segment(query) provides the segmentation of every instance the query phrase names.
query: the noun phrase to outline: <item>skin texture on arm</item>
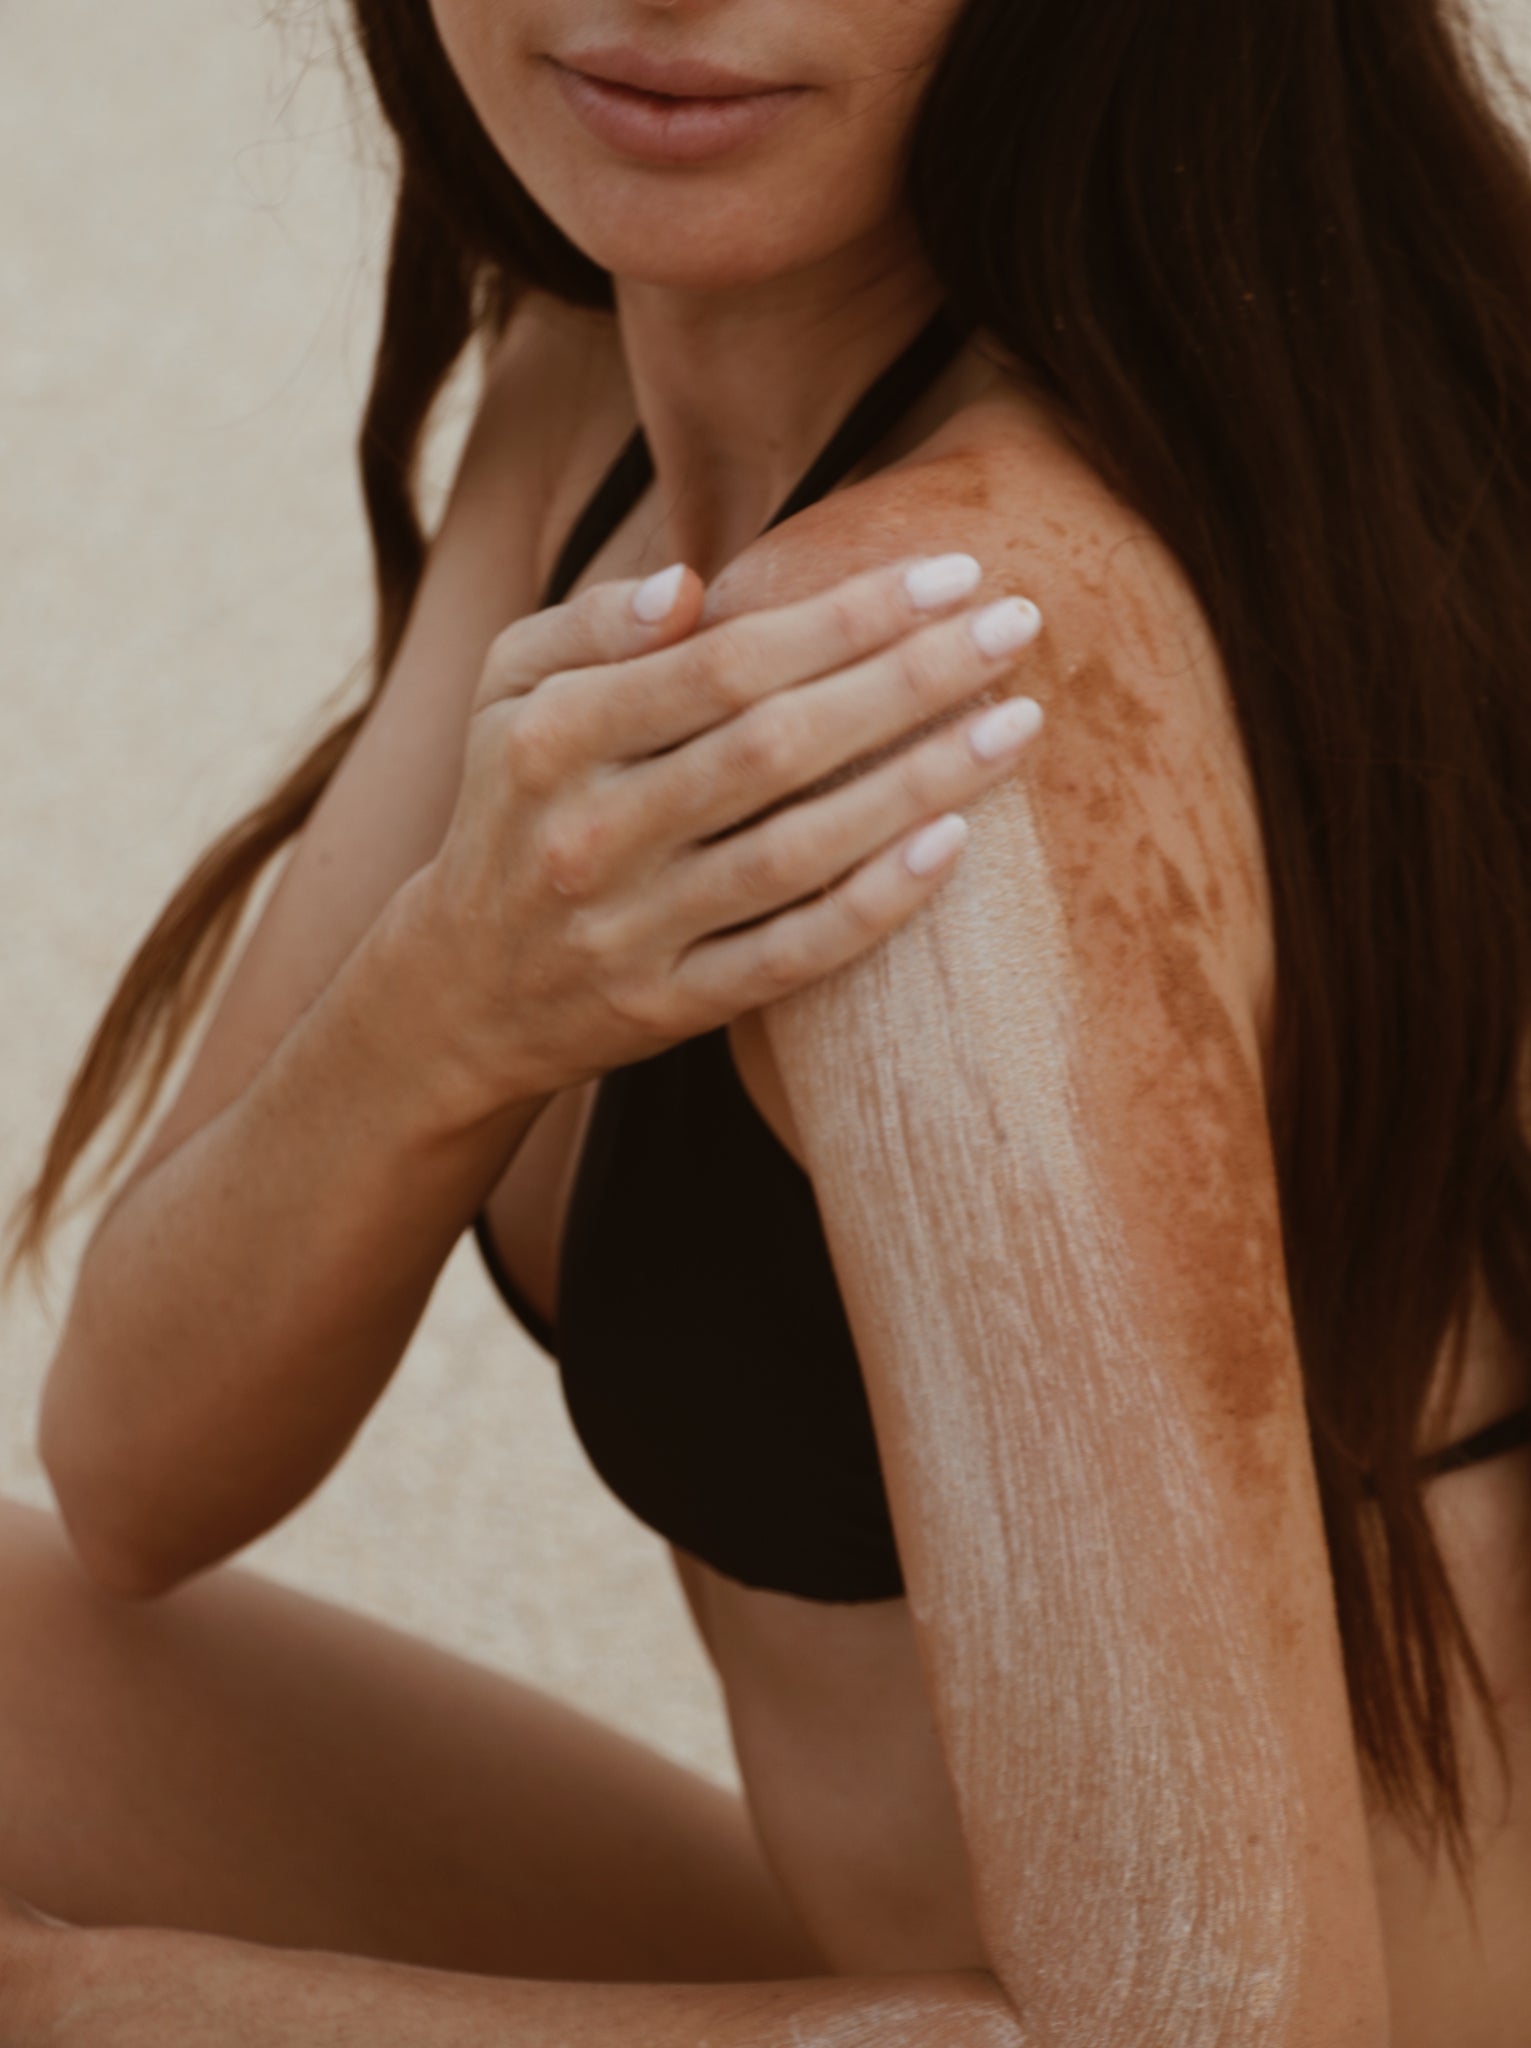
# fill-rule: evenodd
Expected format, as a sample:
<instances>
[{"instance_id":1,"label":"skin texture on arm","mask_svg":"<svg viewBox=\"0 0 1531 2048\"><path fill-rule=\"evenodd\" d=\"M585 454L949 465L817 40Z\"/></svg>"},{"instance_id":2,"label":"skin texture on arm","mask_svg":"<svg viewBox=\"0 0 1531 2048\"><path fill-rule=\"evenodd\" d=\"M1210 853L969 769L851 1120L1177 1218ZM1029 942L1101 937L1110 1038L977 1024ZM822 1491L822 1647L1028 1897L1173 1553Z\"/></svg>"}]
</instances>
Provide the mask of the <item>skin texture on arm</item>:
<instances>
[{"instance_id":1,"label":"skin texture on arm","mask_svg":"<svg viewBox=\"0 0 1531 2048\"><path fill-rule=\"evenodd\" d=\"M831 1978L730 1985L618 1985L509 1980L173 1933L114 1931L47 1933L11 1984L0 2018L28 2029L14 2038L68 2048L227 2048L498 2048L1030 2048L993 1981L978 1973L915 1975L874 1980Z\"/></svg>"},{"instance_id":2,"label":"skin texture on arm","mask_svg":"<svg viewBox=\"0 0 1531 2048\"><path fill-rule=\"evenodd\" d=\"M983 596L1031 596L1049 623L1002 689L1037 695L1048 720L1023 769L971 808L972 837L954 876L921 915L850 966L772 1007L764 1021L804 1163L811 1174L868 1385L921 1656L964 1827L987 1956L1029 2039L1102 2048L1317 2048L1387 2039L1381 1943L1285 1281L1259 1055L1266 921L1252 803L1211 638L1166 556L1075 460L1002 427L956 451L827 500L732 564L708 598L718 615L807 591L888 549L967 547L990 572Z\"/></svg>"}]
</instances>

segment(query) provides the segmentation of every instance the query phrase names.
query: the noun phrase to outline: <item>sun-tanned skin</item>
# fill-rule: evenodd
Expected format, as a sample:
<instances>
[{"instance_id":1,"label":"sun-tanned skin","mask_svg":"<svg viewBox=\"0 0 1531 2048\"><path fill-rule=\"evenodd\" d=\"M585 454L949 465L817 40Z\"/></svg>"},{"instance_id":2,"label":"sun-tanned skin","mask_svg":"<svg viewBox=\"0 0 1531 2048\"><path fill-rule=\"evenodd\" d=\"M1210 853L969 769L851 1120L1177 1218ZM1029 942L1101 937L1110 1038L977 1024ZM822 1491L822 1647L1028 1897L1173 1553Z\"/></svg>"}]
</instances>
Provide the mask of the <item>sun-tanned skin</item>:
<instances>
[{"instance_id":1,"label":"sun-tanned skin","mask_svg":"<svg viewBox=\"0 0 1531 2048\"><path fill-rule=\"evenodd\" d=\"M910 1590L909 1605L973 1864L975 1917L988 1955L1041 2039L1381 2040L1382 1952L1305 1457L1300 1386L1280 1282L1280 1236L1263 1133L1251 971L1258 929L1247 823L1227 768L1213 781L1218 709L1193 644L1164 678L1104 598L1114 572L1171 641L1174 599L1110 549L1130 529L999 419L983 442L875 486L883 519L912 531L957 520L1000 586L1040 588L1050 634L1027 678L1058 722L1046 764L975 810L972 857L920 926L768 1016L767 1026L834 1248L875 1408ZM721 581L762 590L862 546L842 507L830 508ZM1072 563L1033 539L1039 498L1075 541ZM1220 917L1204 908L1213 877L1229 878Z\"/></svg>"},{"instance_id":2,"label":"sun-tanned skin","mask_svg":"<svg viewBox=\"0 0 1531 2048\"><path fill-rule=\"evenodd\" d=\"M644 2048L1048 2043L1508 2048L1531 1996L1513 1926L1531 1892L1525 1791L1504 1819L1485 1744L1470 1747L1482 1847L1478 1938L1453 1894L1360 1799L1286 1309L1262 1104L1272 983L1263 865L1221 672L1183 584L1017 385L971 351L864 476L755 544L748 537L801 467L797 444L755 453L748 503L649 493L585 571L580 586L665 566L685 528L712 539L707 619L787 599L899 554L965 547L1048 620L1014 682L1044 703L1048 725L1024 772L979 803L964 866L922 915L867 958L731 1030L745 1085L815 1181L873 1402L910 1598L841 1608L743 1589L687 1557L675 1561L725 1687L749 1808L510 1684L225 1568L144 1607L91 1588L45 1517L0 1514L0 1773L10 1818L1 1880L63 1917L144 1930L11 1940L13 1999L52 2017L65 1974L75 2002L65 2041L132 2048L220 2038ZM612 321L536 304L537 343L490 388L386 712L325 801L142 1172L230 1101L444 829L471 682L494 631L529 606L573 514L643 407L684 475L688 436L720 424L666 413L661 371L636 380ZM1434 1490L1447 1554L1506 1712L1519 1789L1531 1763L1531 1479L1525 1457L1457 1475ZM491 1196L495 1233L518 1278L545 1307L586 1087L547 1107ZM1442 1441L1507 1407L1513 1371L1483 1327ZM542 400L535 447L517 424L528 389ZM674 262L719 260L681 232ZM89 1840L59 1826L61 1811L90 1815Z\"/></svg>"},{"instance_id":3,"label":"sun-tanned skin","mask_svg":"<svg viewBox=\"0 0 1531 2048\"><path fill-rule=\"evenodd\" d=\"M869 2006L861 1974L979 1969L986 1956L959 1811L909 1603L837 1608L741 1588L679 1554L676 1561L723 1679L756 1828L810 1943L723 1796L511 1686L226 1568L146 1609L126 1609L85 1587L53 1533L17 1509L5 1518L4 1628L30 1684L3 1716L11 1754L26 1759L9 1880L62 1913L222 1929L251 1939L539 1977L658 1983L608 2009L589 1992L518 1985L511 2013L481 1985L390 1976L149 1933L98 1938L84 1957L113 2013L124 1981L143 1986L145 2039L168 2040L165 1983L194 1979L214 2010L233 1999L267 2014L262 2041L378 1998L411 2040L515 2039L509 2021L657 2043L707 2022L719 2040L779 2039L749 2010L663 1985L679 1977L782 1978L803 2041L829 2012L863 2038L1007 2041L1001 2008L953 2005L950 1978L926 1980L935 2005ZM1077 548L1109 511L1078 467L1026 435L1034 422L1012 397L1007 426L1043 492L1000 507L1032 540L1025 581L1048 609L1048 649L1025 674L1047 701L1056 759L1032 764L1039 814L1064 823L1051 860L1060 900L1095 901L1099 862L1068 854L1068 833L1089 835L1152 798L1143 754L1175 746L1188 802L1154 821L1225 948L1223 1015L1244 1016L1245 1063L1257 1062L1269 960L1243 780L1186 611L1141 539L1081 579ZM1385 1966L1396 1997L1391 2041L1436 2041L1445 2012L1489 2042L1523 1996L1501 1961L1487 1983L1449 1886L1433 1885L1384 1822L1370 1822ZM1447 1544L1515 1726L1525 1728L1524 1576L1516 1577L1528 1512L1511 1462L1450 1481ZM856 547L887 541L850 513L936 485L947 521L971 506L994 517L993 393L984 412L961 407L877 479L815 509L818 550L832 515ZM567 1194L568 1142L547 1134L581 1121L579 1092L551 1103L494 1197L495 1227L530 1292L552 1306L530 1224ZM811 1009L807 998L734 1027L735 1055L763 1113L805 1161L817 1126L789 1041ZM539 577L598 456L630 425L616 351L581 320L592 353L570 390L610 377L553 487L526 579ZM1491 1956L1503 1959L1525 1875L1523 1814L1487 1846L1480 1917ZM1233 1520L1270 1544L1276 1476L1241 1507L1225 1486L1233 1462L1272 1428L1245 1413L1207 1431ZM1068 675L1071 624L1106 615L1136 688ZM1503 1405L1503 1369L1480 1343L1443 1439ZM588 580L650 568L642 505L587 571ZM1312 1585L1286 1558L1271 1594L1291 1659ZM91 1810L105 1854L72 1860L55 1825L64 1798ZM614 1821L655 1845L679 1890L670 1896L600 1829ZM1170 908L1160 927L1173 960L1184 904L1167 870L1143 867L1136 886ZM789 526L750 554L775 579L806 574ZM1309 1767L1338 1773L1340 1816L1355 1796L1333 1745L1332 1689ZM833 1250L856 1300L855 1217L846 1209ZM849 1973L843 2003L822 2006L805 1981L823 1967ZM159 1856L137 1826L142 1783L155 1784ZM353 1760L347 1797L325 1765L333 1741ZM1176 830L1218 844L1223 860L1175 842ZM1194 716L1165 709L1180 689L1195 692ZM892 1451L895 1505L911 1484ZM1481 1804L1494 1791L1480 1755Z\"/></svg>"},{"instance_id":4,"label":"sun-tanned skin","mask_svg":"<svg viewBox=\"0 0 1531 2048\"><path fill-rule=\"evenodd\" d=\"M1251 1553L1272 1562L1260 1597L1286 1647L1316 1634L1328 1659L1322 1554L1296 1565L1313 1525L1280 1545L1278 1507L1292 1493L1310 1514L1301 1432L1295 1434L1287 1311L1272 1234L1270 1167L1260 1099L1268 1069L1272 960L1263 861L1225 684L1198 611L1162 551L1044 426L1024 393L1006 383L974 397L877 480L878 498L838 493L756 546L713 587L709 615L797 594L823 576L826 546L851 566L908 532L892 522L936 512L941 532L958 520L1002 587L1034 593L1050 624L1023 675L1048 708L1048 742L1026 770L1082 976L1104 1025L1085 1037L1103 1065L1114 1130L1133 1131L1134 1144L1104 1156L1140 1162L1115 1183L1195 1339L1186 1346L1231 1514L1246 1521ZM681 1556L676 1561L722 1668L765 1834L845 1957L873 1967L913 1937L954 1958L979 1939L968 1899L952 1881L961 1853L906 1605L836 1610L741 1588ZM1522 2003L1517 1944L1504 1938L1531 1886L1524 1796L1507 1812L1487 1741L1470 1721L1466 1733L1483 1859L1479 1944L1449 1879L1434 1878L1383 1815L1369 1815L1389 1978L1404 1987L1391 2038L1427 2042L1473 2015L1485 2042ZM1521 1460L1465 1472L1434 1488L1431 1502L1506 1712L1514 1758L1526 1758L1529 1493ZM830 1003L830 987L733 1027L734 1054L759 1107L794 1154L824 1177L801 1120L802 1097L776 1061L789 1013ZM1435 1431L1443 1442L1512 1405L1523 1381L1485 1318L1454 1406ZM496 1233L528 1254L521 1271L544 1306L553 1304L548 1229L521 1160L495 1199ZM588 574L642 568L643 505ZM822 1048L857 1042L819 1009L804 1073L827 1072ZM572 1159L580 1106L550 1110L550 1158ZM852 1784L860 1827L824 1826L825 1792ZM866 1875L877 1870L887 1946L865 1922ZM630 418L617 403L599 430L610 449ZM1288 1681L1305 1703L1317 1696L1311 1671ZM1133 970L1148 978L1140 1005L1123 997ZM921 1810L919 1851L903 1852L914 1811ZM899 1797L878 1799L899 1757ZM1263 1224L1249 1222L1254 1192L1264 1190ZM842 1276L855 1248L834 1245ZM881 1185L860 1171L846 1185ZM889 1227L880 1208L869 1238Z\"/></svg>"},{"instance_id":5,"label":"sun-tanned skin","mask_svg":"<svg viewBox=\"0 0 1531 2048\"><path fill-rule=\"evenodd\" d=\"M871 484L834 495L753 547L712 587L707 616L793 597L887 549L956 529L993 570L993 588L1033 594L1050 622L1022 677L1048 710L1047 736L1021 782L987 799L990 815L1029 800L1068 943L1084 1064L1102 1108L1093 1148L1126 1230L1178 1332L1179 1387L1220 1502L1217 1556L1246 1555L1277 1672L1318 1787L1305 1803L1324 1817L1306 1846L1324 1872L1309 1903L1332 1961L1353 1985L1366 1927L1339 1930L1372 1888L1340 1823L1355 1795L1291 1344L1263 1109L1273 976L1266 883L1250 787L1220 666L1197 607L1160 547L1115 502L1006 379L970 400ZM676 1560L721 1667L765 1840L845 1962L876 1968L921 1939L946 1960L983 1953L977 1913L954 1881L962 1854L908 1605L838 1610L744 1589L682 1556ZM919 1033L927 1016L1000 1006L1012 1045L1023 1032L1025 980L1000 999L985 977L939 990L895 981L916 940L914 928L863 964L732 1030L735 1057L761 1111L815 1179L848 1302L870 1245L896 1244L888 1271L913 1271L917 1242L937 1218L893 1200L886 1162L848 1141L839 1157L847 1215L836 1231L833 1140L813 1128L837 1099L858 1104L849 1129L865 1138L886 1106L864 1081L876 1045ZM1507 2040L1527 1996L1522 1945L1510 1936L1531 1887L1531 1832L1522 1791L1509 1807L1484 1733L1469 1719L1465 1730L1482 1868L1476 1935L1459 1894L1375 1811L1363 1823L1375 1862L1386 1977L1400 1988L1390 2040L1433 2042L1448 2022L1461 2039ZM1531 1490L1523 1458L1459 1474L1432 1489L1432 1508L1505 1713L1520 1786L1528 1757ZM1461 1388L1433 1434L1444 1442L1513 1405L1524 1379L1482 1313ZM1007 884L999 863L980 949L1007 972L1028 965L1030 877ZM537 1211L519 1162L496 1199L496 1233L532 1254L523 1272L551 1307L550 1272L528 1227ZM961 1184L938 1166L954 1102L946 1090L910 1119L926 1148L917 1190ZM921 1331L920 1301L895 1296L852 1317L865 1359L886 1330ZM643 567L643 505L589 575ZM924 921L938 951L980 849L972 847L965 871ZM871 1870L885 1905L886 1944L865 1917ZM1030 1476L1049 1459L1015 1443L1008 1455ZM971 1233L944 1248L953 1263L976 1252ZM904 1847L914 1811L923 1811L918 1851ZM894 1423L876 1408L886 1461ZM1326 1992L1315 2000L1330 2027L1336 2010ZM962 1355L986 1354L976 1327ZM609 449L626 421L601 424ZM1066 1347L1082 1372L1077 1328Z\"/></svg>"}]
</instances>

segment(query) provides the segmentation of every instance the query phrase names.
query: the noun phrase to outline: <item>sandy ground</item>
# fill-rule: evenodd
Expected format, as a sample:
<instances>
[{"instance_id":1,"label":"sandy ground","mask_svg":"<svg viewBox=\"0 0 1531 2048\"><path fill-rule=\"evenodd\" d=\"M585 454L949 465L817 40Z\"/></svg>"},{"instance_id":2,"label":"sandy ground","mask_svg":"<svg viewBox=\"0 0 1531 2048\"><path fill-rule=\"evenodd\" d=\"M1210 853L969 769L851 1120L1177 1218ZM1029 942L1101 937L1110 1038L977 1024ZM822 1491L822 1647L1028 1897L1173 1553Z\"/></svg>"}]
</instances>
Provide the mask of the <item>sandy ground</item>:
<instances>
[{"instance_id":1,"label":"sandy ground","mask_svg":"<svg viewBox=\"0 0 1531 2048\"><path fill-rule=\"evenodd\" d=\"M7 0L0 10L0 769L0 1200L7 1208L31 1171L62 1087L131 948L194 856L310 738L368 644L368 568L351 452L375 331L387 178L372 122L345 98L320 4L288 0L282 33L266 0ZM258 1568L526 1676L727 1782L734 1772L718 1698L659 1542L603 1490L569 1431L552 1367L504 1315L466 1241L452 1258L399 1374L342 1467L315 1499L248 1554ZM0 1489L40 1503L47 1495L31 1449L32 1413L89 1212L60 1236L52 1298L0 1300ZM473 392L457 389L430 464L433 494L449 472ZM1531 24L1531 0L1505 0L1511 29Z\"/></svg>"}]
</instances>

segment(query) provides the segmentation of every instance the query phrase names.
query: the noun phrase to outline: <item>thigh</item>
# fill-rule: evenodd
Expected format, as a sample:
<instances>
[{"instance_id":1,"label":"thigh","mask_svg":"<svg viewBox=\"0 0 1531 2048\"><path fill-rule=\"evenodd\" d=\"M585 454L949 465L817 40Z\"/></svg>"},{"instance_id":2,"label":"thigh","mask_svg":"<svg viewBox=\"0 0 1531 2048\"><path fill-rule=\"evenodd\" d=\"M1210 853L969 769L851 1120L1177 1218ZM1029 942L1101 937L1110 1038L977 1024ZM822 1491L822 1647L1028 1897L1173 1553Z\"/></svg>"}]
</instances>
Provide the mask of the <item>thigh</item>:
<instances>
[{"instance_id":1,"label":"thigh","mask_svg":"<svg viewBox=\"0 0 1531 2048\"><path fill-rule=\"evenodd\" d=\"M127 1603L100 1593L81 1573L53 1516L0 1501L0 1881L47 1911L80 1923L159 1925L499 1974L599 1981L702 1981L800 1975L823 1968L766 1867L739 1798L525 1685L229 1565L150 1603Z\"/></svg>"}]
</instances>

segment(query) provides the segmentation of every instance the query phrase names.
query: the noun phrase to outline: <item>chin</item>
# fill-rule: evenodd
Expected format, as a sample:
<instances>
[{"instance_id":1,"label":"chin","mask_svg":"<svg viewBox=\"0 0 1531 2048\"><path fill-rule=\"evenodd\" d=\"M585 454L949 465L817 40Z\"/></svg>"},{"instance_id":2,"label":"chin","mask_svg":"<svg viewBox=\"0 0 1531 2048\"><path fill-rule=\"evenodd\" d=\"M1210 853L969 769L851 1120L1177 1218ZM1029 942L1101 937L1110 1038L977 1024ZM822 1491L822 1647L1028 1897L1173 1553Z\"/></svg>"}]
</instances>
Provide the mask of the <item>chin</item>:
<instances>
[{"instance_id":1,"label":"chin","mask_svg":"<svg viewBox=\"0 0 1531 2048\"><path fill-rule=\"evenodd\" d=\"M745 153L682 166L625 158L583 131L567 111L556 83L533 64L515 91L504 90L476 108L497 150L534 201L581 253L614 276L640 284L699 293L738 292L826 263L874 231L880 214L895 203L891 168L880 178L862 151L843 146L843 123L819 124L841 134L842 147L814 148L813 117L788 122L779 141L767 136Z\"/></svg>"},{"instance_id":2,"label":"chin","mask_svg":"<svg viewBox=\"0 0 1531 2048\"><path fill-rule=\"evenodd\" d=\"M599 176L560 184L523 180L539 205L583 254L618 277L640 283L698 292L737 291L830 261L857 232L825 236L823 220L795 223L779 203L763 204L758 193L742 194L723 185L710 192L699 178L685 194L667 195L656 188L656 180L603 169Z\"/></svg>"},{"instance_id":3,"label":"chin","mask_svg":"<svg viewBox=\"0 0 1531 2048\"><path fill-rule=\"evenodd\" d=\"M550 206L546 209L577 248L622 282L697 294L735 294L776 281L834 258L838 251L835 244L824 250L787 243L770 247L761 231L746 227L722 237L711 231L688 236L658 233L652 217L624 232L606 213L599 224L583 222L573 215L558 216Z\"/></svg>"}]
</instances>

